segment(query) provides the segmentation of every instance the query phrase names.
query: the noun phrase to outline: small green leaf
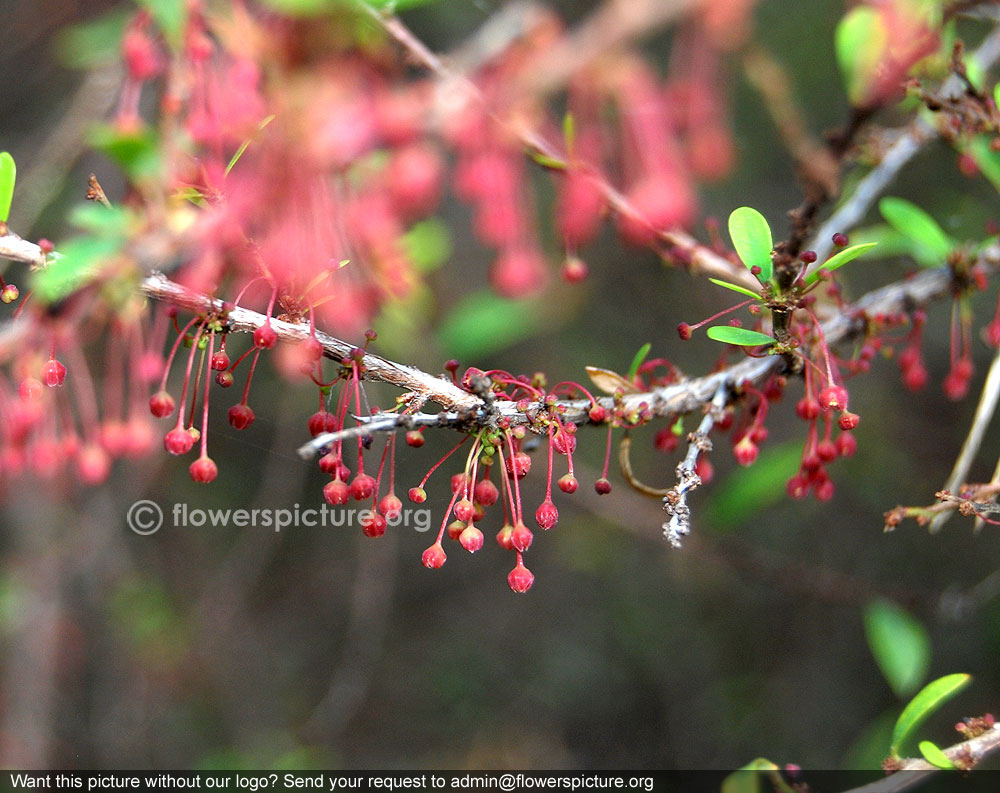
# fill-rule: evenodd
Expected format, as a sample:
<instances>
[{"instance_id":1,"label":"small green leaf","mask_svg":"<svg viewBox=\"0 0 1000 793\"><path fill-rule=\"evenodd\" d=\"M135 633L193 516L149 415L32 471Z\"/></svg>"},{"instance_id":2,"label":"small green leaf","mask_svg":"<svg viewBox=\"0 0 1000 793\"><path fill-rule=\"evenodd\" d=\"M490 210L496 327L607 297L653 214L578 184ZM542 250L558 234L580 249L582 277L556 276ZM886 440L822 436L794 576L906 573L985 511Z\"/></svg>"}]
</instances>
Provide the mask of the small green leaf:
<instances>
[{"instance_id":1,"label":"small green leaf","mask_svg":"<svg viewBox=\"0 0 1000 793\"><path fill-rule=\"evenodd\" d=\"M790 441L780 444L768 443L761 448L760 459L762 463L730 473L721 486L716 489L714 497L702 505L705 510L702 522L714 532L726 533L740 526L752 524L759 514L773 505L787 499L786 486L787 480L798 469L802 454L802 442Z\"/></svg>"},{"instance_id":2,"label":"small green leaf","mask_svg":"<svg viewBox=\"0 0 1000 793\"><path fill-rule=\"evenodd\" d=\"M572 160L574 156L575 142L575 122L573 114L567 111L563 119L563 133L564 141L568 158Z\"/></svg>"},{"instance_id":3,"label":"small green leaf","mask_svg":"<svg viewBox=\"0 0 1000 793\"><path fill-rule=\"evenodd\" d=\"M628 371L627 380L633 381L637 374L640 367L651 349L651 343L647 342L637 351L632 361Z\"/></svg>"},{"instance_id":4,"label":"small green leaf","mask_svg":"<svg viewBox=\"0 0 1000 793\"><path fill-rule=\"evenodd\" d=\"M937 745L930 741L925 740L920 742L918 746L919 750L927 762L936 767L945 770L957 770L957 766L950 759Z\"/></svg>"},{"instance_id":5,"label":"small green leaf","mask_svg":"<svg viewBox=\"0 0 1000 793\"><path fill-rule=\"evenodd\" d=\"M886 679L897 696L906 697L913 694L925 676L930 663L931 649L930 639L923 625L908 613L890 601L878 598L867 605L864 616L865 631L869 646Z\"/></svg>"},{"instance_id":6,"label":"small green leaf","mask_svg":"<svg viewBox=\"0 0 1000 793\"><path fill-rule=\"evenodd\" d=\"M566 162L538 152L529 152L529 156L538 164L545 168L552 170L565 170L567 166Z\"/></svg>"},{"instance_id":7,"label":"small green leaf","mask_svg":"<svg viewBox=\"0 0 1000 793\"><path fill-rule=\"evenodd\" d=\"M147 9L173 49L179 49L183 39L183 33L187 18L186 0L137 0L138 4Z\"/></svg>"},{"instance_id":8,"label":"small green leaf","mask_svg":"<svg viewBox=\"0 0 1000 793\"><path fill-rule=\"evenodd\" d=\"M138 183L153 177L159 172L161 164L161 152L155 135L148 127L126 132L121 131L109 124L102 124L93 129L90 135L90 144L101 151L121 166L131 181Z\"/></svg>"},{"instance_id":9,"label":"small green leaf","mask_svg":"<svg viewBox=\"0 0 1000 793\"><path fill-rule=\"evenodd\" d=\"M66 297L73 292L87 285L100 273L105 263L121 249L121 239L82 236L73 239L59 246L60 258L50 262L47 267L32 274L31 280L34 298L46 303L54 303Z\"/></svg>"},{"instance_id":10,"label":"small green leaf","mask_svg":"<svg viewBox=\"0 0 1000 793\"><path fill-rule=\"evenodd\" d=\"M711 282L717 285L740 293L759 300L761 296L760 294L744 287L721 280L713 278L708 278Z\"/></svg>"},{"instance_id":11,"label":"small green leaf","mask_svg":"<svg viewBox=\"0 0 1000 793\"><path fill-rule=\"evenodd\" d=\"M874 247L877 243L872 242L868 243L854 245L840 251L821 265L815 272L811 273L806 277L805 281L807 285L817 281L819 270L825 270L832 271L839 268L862 255L867 251Z\"/></svg>"},{"instance_id":12,"label":"small green leaf","mask_svg":"<svg viewBox=\"0 0 1000 793\"><path fill-rule=\"evenodd\" d=\"M894 727L890 752L897 757L903 744L922 723L929 716L945 702L963 690L973 680L969 674L960 673L945 676L933 681L925 686L908 704L898 718Z\"/></svg>"},{"instance_id":13,"label":"small green leaf","mask_svg":"<svg viewBox=\"0 0 1000 793\"><path fill-rule=\"evenodd\" d=\"M756 277L763 283L769 281L772 274L771 252L773 245L771 230L764 216L756 210L749 207L739 207L731 213L728 223L729 232L736 252L749 271L757 265L761 271Z\"/></svg>"},{"instance_id":14,"label":"small green leaf","mask_svg":"<svg viewBox=\"0 0 1000 793\"><path fill-rule=\"evenodd\" d=\"M972 156L981 172L999 192L1000 190L1000 154L991 150L991 141L993 136L980 135L973 139L965 151ZM997 83L998 91L1000 91L1000 83Z\"/></svg>"},{"instance_id":15,"label":"small green leaf","mask_svg":"<svg viewBox=\"0 0 1000 793\"><path fill-rule=\"evenodd\" d=\"M835 34L835 48L837 61L843 76L849 101L856 106L865 105L870 99L871 89L877 75L879 66L887 47L889 38L882 15L878 10L869 6L857 6L845 15L838 24Z\"/></svg>"},{"instance_id":16,"label":"small green leaf","mask_svg":"<svg viewBox=\"0 0 1000 793\"><path fill-rule=\"evenodd\" d=\"M774 337L757 331L733 326L712 326L707 331L707 336L715 341L742 346L757 346L774 343Z\"/></svg>"},{"instance_id":17,"label":"small green leaf","mask_svg":"<svg viewBox=\"0 0 1000 793\"><path fill-rule=\"evenodd\" d=\"M922 266L940 266L956 244L940 227L934 219L923 210L907 200L896 197L883 197L879 203L879 210L888 223L911 240L916 246L914 255Z\"/></svg>"},{"instance_id":18,"label":"small green leaf","mask_svg":"<svg viewBox=\"0 0 1000 793\"><path fill-rule=\"evenodd\" d=\"M491 290L483 289L465 296L454 305L442 321L437 333L439 343L453 357L469 359L493 352L511 344L533 336L545 322L546 316L537 300L515 300L500 298Z\"/></svg>"},{"instance_id":19,"label":"small green leaf","mask_svg":"<svg viewBox=\"0 0 1000 793\"><path fill-rule=\"evenodd\" d=\"M231 170L242 156L250 144L259 132L263 130L276 116L272 114L264 118L258 126L255 134L251 137L246 139L236 151L226 167L225 174L228 175Z\"/></svg>"},{"instance_id":20,"label":"small green leaf","mask_svg":"<svg viewBox=\"0 0 1000 793\"><path fill-rule=\"evenodd\" d=\"M127 234L129 227L135 218L131 211L124 207L118 206L107 207L101 204L87 203L78 205L69 211L68 220L76 227L89 232L96 236L124 238Z\"/></svg>"},{"instance_id":21,"label":"small green leaf","mask_svg":"<svg viewBox=\"0 0 1000 793\"><path fill-rule=\"evenodd\" d=\"M758 758L725 777L720 787L720 793L760 793L761 789L760 783L764 778L763 772L775 772L779 770L778 766L765 758Z\"/></svg>"},{"instance_id":22,"label":"small green leaf","mask_svg":"<svg viewBox=\"0 0 1000 793\"><path fill-rule=\"evenodd\" d=\"M432 218L414 224L402 237L401 241L407 256L417 271L424 274L434 271L447 262L452 252L452 238L448 227L437 218Z\"/></svg>"},{"instance_id":23,"label":"small green leaf","mask_svg":"<svg viewBox=\"0 0 1000 793\"><path fill-rule=\"evenodd\" d=\"M92 69L99 65L116 61L121 56L121 43L126 26L131 16L130 9L119 8L81 23L62 28L55 36L55 50L62 64L72 69Z\"/></svg>"},{"instance_id":24,"label":"small green leaf","mask_svg":"<svg viewBox=\"0 0 1000 793\"><path fill-rule=\"evenodd\" d=\"M0 152L0 222L4 223L8 221L16 179L16 165L13 158L7 151Z\"/></svg>"}]
</instances>

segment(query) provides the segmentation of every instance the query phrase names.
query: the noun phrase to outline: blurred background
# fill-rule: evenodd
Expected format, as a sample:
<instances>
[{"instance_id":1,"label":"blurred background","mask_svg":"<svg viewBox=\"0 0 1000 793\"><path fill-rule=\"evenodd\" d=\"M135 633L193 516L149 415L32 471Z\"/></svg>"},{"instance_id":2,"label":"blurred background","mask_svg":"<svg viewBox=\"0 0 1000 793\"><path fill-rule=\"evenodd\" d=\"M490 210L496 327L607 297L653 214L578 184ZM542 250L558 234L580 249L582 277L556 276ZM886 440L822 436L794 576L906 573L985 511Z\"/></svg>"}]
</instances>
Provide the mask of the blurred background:
<instances>
[{"instance_id":1,"label":"blurred background","mask_svg":"<svg viewBox=\"0 0 1000 793\"><path fill-rule=\"evenodd\" d=\"M733 768L760 756L809 768L875 767L886 752L892 723L904 702L887 683L865 639L864 610L879 596L907 610L925 626L932 650L923 680L954 672L971 672L975 682L927 724L922 734L946 745L957 741L956 720L997 708L1000 691L1000 553L992 526L975 536L969 522L956 518L934 537L912 523L884 535L881 515L898 504L927 504L943 485L966 432L990 350L977 338L974 395L960 404L946 401L939 386L948 368L948 304L930 307L926 348L930 385L917 395L904 390L894 361L881 361L851 385L851 407L861 415L858 454L831 467L837 493L829 503L787 500L783 482L796 471L805 427L792 411L802 387L794 383L768 423L771 433L754 468L738 469L724 443L713 457L715 479L692 496L694 535L677 551L662 541L660 503L633 492L614 473L612 494L598 498L590 486L603 465L604 433L581 430L576 458L580 492L555 499L562 519L552 531L537 536L527 561L537 580L526 596L508 590L509 557L491 541L474 557L455 551L441 571L425 570L419 558L430 537L403 527L372 541L353 528L223 528L168 525L152 536L137 536L125 524L127 507L138 499L209 509L318 507L325 475L295 455L316 402L313 390L291 388L265 363L253 389L257 423L242 434L217 421L210 439L221 476L209 487L191 483L185 463L165 454L115 469L108 486L89 489L64 481L4 480L0 534L0 763L8 767L199 768L426 767L479 768ZM610 230L582 252L591 274L582 285L555 282L540 301L503 303L502 332L480 333L468 316L483 298L490 253L471 235L469 211L449 197L440 212L451 251L418 301L385 309L373 351L437 373L452 356L467 364L579 381L587 364L624 371L642 343L692 375L706 372L719 352L704 337L681 345L674 329L729 305L721 291L666 266L651 252L624 247ZM112 164L84 149L87 126L111 112L118 90L115 68L80 56L88 46L114 50L114 33L135 6L107 0L0 2L6 37L0 52L0 147L14 153L20 177L10 226L27 238L59 238L92 170L112 196L124 190ZM790 160L737 55L724 64L737 163L726 180L700 189L701 217L725 218L739 204L759 208L782 237L785 213L801 201ZM847 116L831 38L845 5L837 0L761 0L754 13L755 41L783 64L814 135ZM985 180L960 177L950 148L933 143L891 189L922 205L956 238L979 239L996 210L996 192ZM436 51L454 50L503 5L495 0L444 0L406 13L405 19ZM447 432L428 432L425 447L401 453L396 477L404 488L414 485L456 439ZM653 450L653 428L635 433L633 465L650 484L668 483L678 458ZM856 265L844 284L849 298L904 275L913 263L901 259ZM670 58L670 29L643 37L642 49L662 71ZM1000 429L991 427L973 477L989 478ZM570 25L587 16L596 2L549 2ZM552 180L537 176L538 213L552 212ZM441 481L428 489L435 527L446 505ZM527 478L525 504L537 505L544 495L540 477ZM979 328L992 316L992 296L977 301ZM390 405L394 391L372 385L371 402Z\"/></svg>"}]
</instances>

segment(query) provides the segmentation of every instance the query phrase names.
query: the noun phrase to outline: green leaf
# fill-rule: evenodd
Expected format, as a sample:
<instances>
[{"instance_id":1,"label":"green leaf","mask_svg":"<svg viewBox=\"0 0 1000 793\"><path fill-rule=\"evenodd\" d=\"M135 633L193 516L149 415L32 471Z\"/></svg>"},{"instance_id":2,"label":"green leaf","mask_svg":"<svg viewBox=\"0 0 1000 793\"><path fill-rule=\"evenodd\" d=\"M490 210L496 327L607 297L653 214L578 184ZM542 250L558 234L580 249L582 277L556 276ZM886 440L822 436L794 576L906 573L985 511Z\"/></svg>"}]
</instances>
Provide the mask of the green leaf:
<instances>
[{"instance_id":1,"label":"green leaf","mask_svg":"<svg viewBox=\"0 0 1000 793\"><path fill-rule=\"evenodd\" d=\"M854 242L861 244L874 243L879 246L879 255L885 258L910 254L913 246L907 237L885 223L880 223L876 225L852 229L850 237Z\"/></svg>"},{"instance_id":2,"label":"green leaf","mask_svg":"<svg viewBox=\"0 0 1000 793\"><path fill-rule=\"evenodd\" d=\"M407 256L417 271L424 275L437 269L447 262L452 252L452 238L448 227L437 218L431 218L414 224L402 237L401 241Z\"/></svg>"},{"instance_id":3,"label":"green leaf","mask_svg":"<svg viewBox=\"0 0 1000 793\"><path fill-rule=\"evenodd\" d=\"M54 41L56 54L63 65L73 69L92 69L99 65L116 61L121 55L121 43L126 25L131 16L129 9L122 8L114 10L82 23L65 27L57 33Z\"/></svg>"},{"instance_id":4,"label":"green leaf","mask_svg":"<svg viewBox=\"0 0 1000 793\"><path fill-rule=\"evenodd\" d=\"M90 142L93 147L101 151L122 167L131 181L138 183L155 176L159 171L161 163L160 150L154 133L147 127L125 133L108 124L97 126L91 133Z\"/></svg>"},{"instance_id":5,"label":"green leaf","mask_svg":"<svg viewBox=\"0 0 1000 793\"><path fill-rule=\"evenodd\" d=\"M774 445L769 443L762 446L759 463L732 473L726 478L722 486L717 488L713 499L707 500L702 506L706 511L703 521L705 526L722 533L752 522L757 514L773 505L786 499L786 484L789 477L798 469L802 454L802 441L791 441Z\"/></svg>"},{"instance_id":6,"label":"green leaf","mask_svg":"<svg viewBox=\"0 0 1000 793\"><path fill-rule=\"evenodd\" d=\"M707 336L715 341L742 346L757 346L774 343L774 337L757 331L744 328L729 326L712 326L707 331Z\"/></svg>"},{"instance_id":7,"label":"green leaf","mask_svg":"<svg viewBox=\"0 0 1000 793\"><path fill-rule=\"evenodd\" d=\"M564 114L563 123L563 132L564 142L568 158L572 160L574 156L575 142L575 122L573 114L568 111Z\"/></svg>"},{"instance_id":8,"label":"green leaf","mask_svg":"<svg viewBox=\"0 0 1000 793\"><path fill-rule=\"evenodd\" d=\"M957 770L957 767L951 760L937 745L930 741L925 740L920 742L918 746L919 750L927 762L936 767L945 770Z\"/></svg>"},{"instance_id":9,"label":"green leaf","mask_svg":"<svg viewBox=\"0 0 1000 793\"><path fill-rule=\"evenodd\" d=\"M449 356L461 358L473 358L499 349L532 336L543 323L545 315L538 300L511 300L498 297L490 290L482 289L467 295L453 306L437 331L439 342L448 352Z\"/></svg>"},{"instance_id":10,"label":"green leaf","mask_svg":"<svg viewBox=\"0 0 1000 793\"><path fill-rule=\"evenodd\" d=\"M925 686L908 704L898 718L894 727L890 752L897 757L903 744L924 721L947 700L953 697L966 687L973 680L969 674L960 673L945 676L933 681Z\"/></svg>"},{"instance_id":11,"label":"green leaf","mask_svg":"<svg viewBox=\"0 0 1000 793\"><path fill-rule=\"evenodd\" d=\"M759 300L761 296L760 294L744 287L721 280L713 278L708 278L711 282L717 285L740 293Z\"/></svg>"},{"instance_id":12,"label":"green leaf","mask_svg":"<svg viewBox=\"0 0 1000 793\"><path fill-rule=\"evenodd\" d=\"M60 258L50 262L47 267L32 274L31 279L34 298L46 303L54 303L66 297L73 292L85 286L100 274L106 261L120 250L122 242L119 238L103 237L81 236L59 246Z\"/></svg>"},{"instance_id":13,"label":"green leaf","mask_svg":"<svg viewBox=\"0 0 1000 793\"><path fill-rule=\"evenodd\" d=\"M7 224L16 180L16 165L12 156L4 150L0 155L0 222Z\"/></svg>"},{"instance_id":14,"label":"green leaf","mask_svg":"<svg viewBox=\"0 0 1000 793\"><path fill-rule=\"evenodd\" d=\"M922 266L940 266L956 244L926 212L907 200L896 197L883 197L879 203L879 210L888 223L911 240L916 246L914 256Z\"/></svg>"},{"instance_id":15,"label":"green leaf","mask_svg":"<svg viewBox=\"0 0 1000 793\"><path fill-rule=\"evenodd\" d=\"M892 689L900 698L912 695L926 675L930 663L931 649L930 639L924 626L907 612L888 600L878 598L867 605L864 615L865 631L869 646L875 659Z\"/></svg>"},{"instance_id":16,"label":"green leaf","mask_svg":"<svg viewBox=\"0 0 1000 793\"><path fill-rule=\"evenodd\" d=\"M529 156L538 164L545 168L553 170L565 170L567 166L566 162L538 152L529 151Z\"/></svg>"},{"instance_id":17,"label":"green leaf","mask_svg":"<svg viewBox=\"0 0 1000 793\"><path fill-rule=\"evenodd\" d=\"M818 279L818 271L823 270L832 271L839 268L862 255L876 245L876 242L870 242L851 246L840 251L821 265L815 272L811 273L806 277L805 281L807 285L812 283Z\"/></svg>"},{"instance_id":18,"label":"green leaf","mask_svg":"<svg viewBox=\"0 0 1000 793\"><path fill-rule=\"evenodd\" d=\"M728 223L729 232L736 252L749 271L756 265L762 270L756 277L763 283L770 280L772 273L771 253L773 244L771 231L767 222L761 213L751 207L739 207L731 213Z\"/></svg>"},{"instance_id":19,"label":"green leaf","mask_svg":"<svg viewBox=\"0 0 1000 793\"><path fill-rule=\"evenodd\" d=\"M120 206L107 207L101 204L87 203L75 206L69 213L68 219L75 227L90 232L96 236L121 238L127 235L130 224L134 221L135 217L130 210Z\"/></svg>"},{"instance_id":20,"label":"green leaf","mask_svg":"<svg viewBox=\"0 0 1000 793\"><path fill-rule=\"evenodd\" d=\"M651 347L651 343L648 342L642 345L633 358L628 371L627 380L633 381L637 374L640 367L647 356Z\"/></svg>"},{"instance_id":21,"label":"green leaf","mask_svg":"<svg viewBox=\"0 0 1000 793\"><path fill-rule=\"evenodd\" d=\"M859 106L870 101L870 91L888 43L888 35L882 15L876 9L869 6L857 6L845 15L838 24L835 34L835 48L837 61L844 79L846 92L850 103Z\"/></svg>"},{"instance_id":22,"label":"green leaf","mask_svg":"<svg viewBox=\"0 0 1000 793\"><path fill-rule=\"evenodd\" d=\"M137 0L137 4L147 9L173 49L178 49L182 43L187 14L186 7L186 0Z\"/></svg>"},{"instance_id":23,"label":"green leaf","mask_svg":"<svg viewBox=\"0 0 1000 793\"><path fill-rule=\"evenodd\" d=\"M262 120L258 126L255 134L244 141L234 154L227 165L225 171L227 176L239 160L255 137L261 131L276 117L273 113Z\"/></svg>"},{"instance_id":24,"label":"green leaf","mask_svg":"<svg viewBox=\"0 0 1000 793\"><path fill-rule=\"evenodd\" d=\"M993 186L996 190L1000 191L1000 153L992 151L990 144L993 136L979 135L972 140L966 151L972 156L981 172ZM997 83L997 90L1000 91L1000 83Z\"/></svg>"},{"instance_id":25,"label":"green leaf","mask_svg":"<svg viewBox=\"0 0 1000 793\"><path fill-rule=\"evenodd\" d=\"M764 777L763 772L776 772L780 769L776 764L764 758L758 758L725 777L720 787L720 793L760 793L761 789L760 783Z\"/></svg>"}]
</instances>

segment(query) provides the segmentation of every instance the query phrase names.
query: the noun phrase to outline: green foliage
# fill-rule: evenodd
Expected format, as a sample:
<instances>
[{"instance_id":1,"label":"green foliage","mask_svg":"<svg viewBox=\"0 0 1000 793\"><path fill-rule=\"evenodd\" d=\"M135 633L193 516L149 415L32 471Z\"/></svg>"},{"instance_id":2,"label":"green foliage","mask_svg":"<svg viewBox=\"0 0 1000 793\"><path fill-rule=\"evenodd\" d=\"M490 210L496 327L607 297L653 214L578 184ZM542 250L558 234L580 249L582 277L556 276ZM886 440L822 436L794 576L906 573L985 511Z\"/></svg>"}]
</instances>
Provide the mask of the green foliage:
<instances>
[{"instance_id":1,"label":"green foliage","mask_svg":"<svg viewBox=\"0 0 1000 793\"><path fill-rule=\"evenodd\" d=\"M773 270L771 255L773 244L771 231L766 220L760 212L749 207L739 207L731 213L728 223L729 233L736 251L748 270L756 266L760 268L760 273L756 276L762 283L770 280Z\"/></svg>"},{"instance_id":2,"label":"green foliage","mask_svg":"<svg viewBox=\"0 0 1000 793\"><path fill-rule=\"evenodd\" d=\"M178 49L182 43L187 14L186 7L186 0L136 0L137 4L148 11L156 24L163 33L172 48Z\"/></svg>"},{"instance_id":3,"label":"green foliage","mask_svg":"<svg viewBox=\"0 0 1000 793\"><path fill-rule=\"evenodd\" d=\"M971 681L971 675L962 673L943 676L926 685L908 704L898 718L894 727L890 749L890 755L898 756L904 743L925 720L945 702L963 690Z\"/></svg>"},{"instance_id":4,"label":"green foliage","mask_svg":"<svg viewBox=\"0 0 1000 793\"><path fill-rule=\"evenodd\" d=\"M75 69L91 69L101 64L112 62L120 58L122 37L130 15L127 9L117 9L84 22L64 28L57 33L55 40L55 50L60 61L67 67Z\"/></svg>"},{"instance_id":5,"label":"green foliage","mask_svg":"<svg viewBox=\"0 0 1000 793\"><path fill-rule=\"evenodd\" d=\"M713 278L708 278L711 282L717 285L740 293L755 299L760 299L760 294L744 287L721 280Z\"/></svg>"},{"instance_id":6,"label":"green foliage","mask_svg":"<svg viewBox=\"0 0 1000 793\"><path fill-rule=\"evenodd\" d=\"M754 516L785 498L787 478L797 470L801 458L802 446L801 441L791 441L778 445L764 444L757 464L729 475L723 486L716 489L713 499L707 501L702 505L705 512L705 525L723 531L753 520Z\"/></svg>"},{"instance_id":7,"label":"green foliage","mask_svg":"<svg viewBox=\"0 0 1000 793\"><path fill-rule=\"evenodd\" d=\"M848 100L855 105L862 105L868 100L871 83L888 42L888 32L885 28L882 16L877 10L869 6L856 6L842 18L835 31L835 48L837 61L843 77Z\"/></svg>"},{"instance_id":8,"label":"green foliage","mask_svg":"<svg viewBox=\"0 0 1000 793\"><path fill-rule=\"evenodd\" d=\"M794 793L794 789L787 784L781 775L779 766L765 758L757 758L731 774L724 779L720 788L720 793L760 793L764 790L775 791L779 793ZM766 786L761 784L767 782Z\"/></svg>"},{"instance_id":9,"label":"green foliage","mask_svg":"<svg viewBox=\"0 0 1000 793\"><path fill-rule=\"evenodd\" d=\"M32 274L32 288L35 299L48 303L54 303L64 298L93 280L100 271L104 262L120 250L120 241L88 236L82 236L73 239L60 246L60 256L52 262L44 269Z\"/></svg>"},{"instance_id":10,"label":"green foliage","mask_svg":"<svg viewBox=\"0 0 1000 793\"><path fill-rule=\"evenodd\" d=\"M16 180L16 165L13 158L7 151L0 152L0 222L6 223L8 219Z\"/></svg>"},{"instance_id":11,"label":"green foliage","mask_svg":"<svg viewBox=\"0 0 1000 793\"><path fill-rule=\"evenodd\" d=\"M70 215L70 221L88 234L71 239L59 246L59 255L50 259L48 266L32 274L32 288L36 299L46 303L57 302L77 290L84 287L100 274L108 260L116 255L126 243L134 218L128 210L120 207L109 208L95 204L85 204L74 209Z\"/></svg>"},{"instance_id":12,"label":"green foliage","mask_svg":"<svg viewBox=\"0 0 1000 793\"><path fill-rule=\"evenodd\" d=\"M122 131L110 124L97 126L91 133L90 142L92 146L102 152L120 166L132 182L137 184L158 175L161 165L161 156L157 138L151 129L145 127L130 131Z\"/></svg>"},{"instance_id":13,"label":"green foliage","mask_svg":"<svg viewBox=\"0 0 1000 793\"><path fill-rule=\"evenodd\" d=\"M229 174L232 169L242 156L256 135L244 141L234 154L227 165L225 170L225 174ZM264 129L276 116L272 114L264 118L258 126L256 132L258 133Z\"/></svg>"},{"instance_id":14,"label":"green foliage","mask_svg":"<svg viewBox=\"0 0 1000 793\"><path fill-rule=\"evenodd\" d=\"M544 168L552 170L564 170L568 167L566 162L538 152L530 151L528 154L534 162Z\"/></svg>"},{"instance_id":15,"label":"green foliage","mask_svg":"<svg viewBox=\"0 0 1000 793\"><path fill-rule=\"evenodd\" d=\"M575 120L573 114L567 110L563 118L563 134L564 142L568 158L572 160L574 155L575 145Z\"/></svg>"},{"instance_id":16,"label":"green foliage","mask_svg":"<svg viewBox=\"0 0 1000 793\"><path fill-rule=\"evenodd\" d=\"M895 604L885 599L877 599L867 605L864 615L865 632L870 649L886 679L897 696L905 697L914 693L925 676L930 665L931 645L926 629L920 622Z\"/></svg>"},{"instance_id":17,"label":"green foliage","mask_svg":"<svg viewBox=\"0 0 1000 793\"><path fill-rule=\"evenodd\" d=\"M499 298L491 289L480 289L465 296L453 307L437 331L439 341L449 355L461 358L473 358L499 349L534 335L541 325L543 313L537 300L514 300Z\"/></svg>"},{"instance_id":18,"label":"green foliage","mask_svg":"<svg viewBox=\"0 0 1000 793\"><path fill-rule=\"evenodd\" d=\"M647 342L637 351L630 365L626 379L629 381L633 381L637 374L640 367L647 356L651 348L651 343Z\"/></svg>"},{"instance_id":19,"label":"green foliage","mask_svg":"<svg viewBox=\"0 0 1000 793\"><path fill-rule=\"evenodd\" d=\"M844 249L840 251L825 262L815 271L811 273L806 277L805 281L807 285L815 282L818 278L818 273L822 270L832 271L841 267L857 258L875 246L877 242L868 242L870 243L857 244Z\"/></svg>"},{"instance_id":20,"label":"green foliage","mask_svg":"<svg viewBox=\"0 0 1000 793\"><path fill-rule=\"evenodd\" d=\"M402 243L407 256L419 273L426 274L436 270L447 262L452 252L452 241L450 229L437 218L431 218L413 225L402 237Z\"/></svg>"},{"instance_id":21,"label":"green foliage","mask_svg":"<svg viewBox=\"0 0 1000 793\"><path fill-rule=\"evenodd\" d=\"M934 267L941 266L950 252L957 244L941 228L934 219L923 210L907 200L896 197L883 197L879 203L880 213L892 227L909 239L913 246L910 252L921 266Z\"/></svg>"},{"instance_id":22,"label":"green foliage","mask_svg":"<svg viewBox=\"0 0 1000 793\"><path fill-rule=\"evenodd\" d=\"M741 346L753 347L773 343L773 337L763 333L749 329L730 326L712 326L706 332L709 338L721 342Z\"/></svg>"},{"instance_id":23,"label":"green foliage","mask_svg":"<svg viewBox=\"0 0 1000 793\"><path fill-rule=\"evenodd\" d=\"M925 740L919 743L918 748L925 760L936 767L945 770L957 770L957 767L937 745L930 741Z\"/></svg>"},{"instance_id":24,"label":"green foliage","mask_svg":"<svg viewBox=\"0 0 1000 793\"><path fill-rule=\"evenodd\" d=\"M1000 153L993 151L990 146L993 136L979 135L971 140L966 150L967 154L972 157L983 176L993 185L996 190L1000 191ZM1000 82L996 85L1000 90Z\"/></svg>"},{"instance_id":25,"label":"green foliage","mask_svg":"<svg viewBox=\"0 0 1000 793\"><path fill-rule=\"evenodd\" d=\"M880 768L886 754L885 748L890 744L893 727L898 715L896 708L883 712L862 729L852 742L845 754L841 764L843 768L855 770L862 769L875 769Z\"/></svg>"}]
</instances>

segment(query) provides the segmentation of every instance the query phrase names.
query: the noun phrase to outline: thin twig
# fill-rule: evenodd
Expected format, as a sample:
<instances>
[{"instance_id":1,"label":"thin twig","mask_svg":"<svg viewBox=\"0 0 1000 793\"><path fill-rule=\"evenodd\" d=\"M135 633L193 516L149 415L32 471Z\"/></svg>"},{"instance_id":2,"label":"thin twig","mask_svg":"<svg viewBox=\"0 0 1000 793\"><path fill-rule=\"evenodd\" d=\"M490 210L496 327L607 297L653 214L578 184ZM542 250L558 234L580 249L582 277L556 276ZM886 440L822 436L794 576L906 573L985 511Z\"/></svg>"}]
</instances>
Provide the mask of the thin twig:
<instances>
[{"instance_id":1,"label":"thin twig","mask_svg":"<svg viewBox=\"0 0 1000 793\"><path fill-rule=\"evenodd\" d=\"M662 526L664 537L673 548L681 547L683 537L691 533L690 508L687 504L687 494L702 484L702 479L696 472L696 465L701 454L712 450L712 442L708 437L728 401L729 391L725 382L719 384L715 394L697 430L688 436L689 444L684 458L677 467L678 484L663 497L663 509L670 517Z\"/></svg>"},{"instance_id":2,"label":"thin twig","mask_svg":"<svg viewBox=\"0 0 1000 793\"><path fill-rule=\"evenodd\" d=\"M463 390L446 379L429 374L413 367L391 361L367 352L360 362L370 379L380 380L417 393L435 402L447 410L463 411L478 410L482 401L475 395ZM153 273L142 281L141 291L148 297L200 313L223 313L223 302L189 290L158 273ZM269 321L280 340L295 343L304 342L310 335L309 325L278 320L248 309L237 307L227 313L227 330L238 332L252 332ZM316 338L322 344L326 356L339 362L349 358L357 346L317 331Z\"/></svg>"},{"instance_id":3,"label":"thin twig","mask_svg":"<svg viewBox=\"0 0 1000 793\"><path fill-rule=\"evenodd\" d=\"M956 494L962 484L968 481L968 473L974 459L980 448L986 430L994 415L1000 395L1000 350L998 350L989 369L973 419L969 432L944 489ZM929 532L936 533L943 527L955 510L947 510L939 513L932 519L928 527ZM982 523L977 517L977 525Z\"/></svg>"}]
</instances>

